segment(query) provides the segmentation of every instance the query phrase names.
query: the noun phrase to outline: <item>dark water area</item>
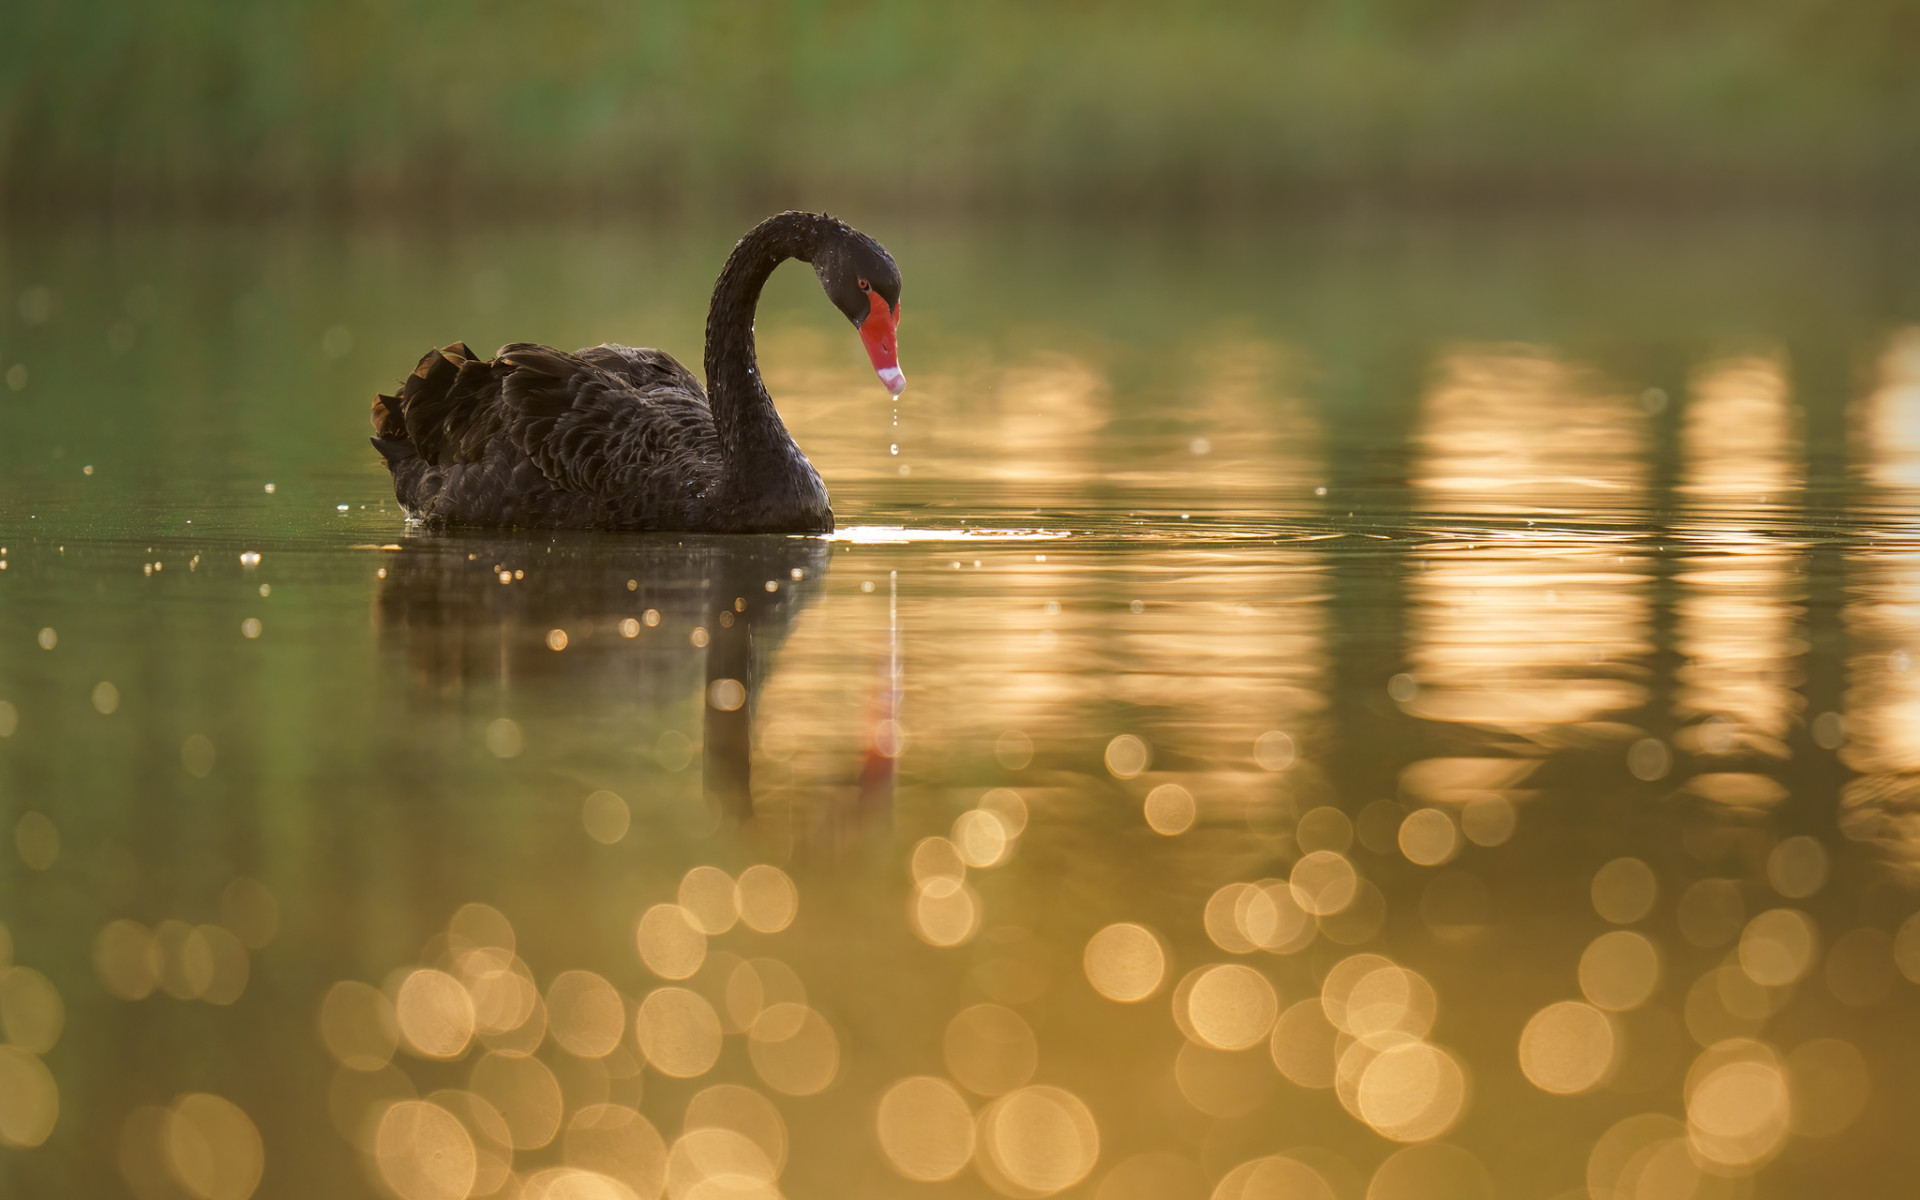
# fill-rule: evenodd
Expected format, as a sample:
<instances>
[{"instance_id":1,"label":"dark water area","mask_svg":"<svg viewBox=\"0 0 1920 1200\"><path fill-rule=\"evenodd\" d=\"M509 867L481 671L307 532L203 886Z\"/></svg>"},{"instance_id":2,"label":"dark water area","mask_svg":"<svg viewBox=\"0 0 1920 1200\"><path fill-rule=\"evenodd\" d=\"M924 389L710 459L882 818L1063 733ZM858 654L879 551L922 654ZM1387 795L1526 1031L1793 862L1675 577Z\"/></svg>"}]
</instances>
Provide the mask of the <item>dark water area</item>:
<instances>
[{"instance_id":1,"label":"dark water area","mask_svg":"<svg viewBox=\"0 0 1920 1200\"><path fill-rule=\"evenodd\" d=\"M1920 1101L1920 535L1920 242L1909 229L1758 221L1677 224L1331 225L1186 230L868 226L903 264L902 399L894 404L805 270L776 274L757 324L768 387L831 488L841 530L828 540L410 530L366 441L366 405L437 341L655 344L697 364L707 291L733 230L14 227L0 241L0 829L0 1191L9 1195L527 1197L1075 1196L1095 1200L1781 1197L1896 1194L1920 1167L1906 1119Z\"/></svg>"}]
</instances>

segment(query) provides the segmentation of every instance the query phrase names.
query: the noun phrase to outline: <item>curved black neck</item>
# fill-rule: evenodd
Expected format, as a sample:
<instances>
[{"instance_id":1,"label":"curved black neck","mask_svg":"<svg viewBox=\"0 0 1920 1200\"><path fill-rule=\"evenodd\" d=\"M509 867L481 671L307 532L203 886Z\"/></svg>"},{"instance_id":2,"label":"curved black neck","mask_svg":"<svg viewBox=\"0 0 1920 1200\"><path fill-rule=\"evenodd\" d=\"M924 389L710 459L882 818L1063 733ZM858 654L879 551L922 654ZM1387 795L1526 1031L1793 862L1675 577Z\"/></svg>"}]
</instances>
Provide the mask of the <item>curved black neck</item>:
<instances>
[{"instance_id":1,"label":"curved black neck","mask_svg":"<svg viewBox=\"0 0 1920 1200\"><path fill-rule=\"evenodd\" d=\"M729 475L770 456L787 459L794 445L766 390L758 368L754 332L755 311L765 283L779 263L791 257L810 261L829 219L819 215L789 211L768 218L745 235L730 254L712 293L705 337L704 364L710 403Z\"/></svg>"}]
</instances>

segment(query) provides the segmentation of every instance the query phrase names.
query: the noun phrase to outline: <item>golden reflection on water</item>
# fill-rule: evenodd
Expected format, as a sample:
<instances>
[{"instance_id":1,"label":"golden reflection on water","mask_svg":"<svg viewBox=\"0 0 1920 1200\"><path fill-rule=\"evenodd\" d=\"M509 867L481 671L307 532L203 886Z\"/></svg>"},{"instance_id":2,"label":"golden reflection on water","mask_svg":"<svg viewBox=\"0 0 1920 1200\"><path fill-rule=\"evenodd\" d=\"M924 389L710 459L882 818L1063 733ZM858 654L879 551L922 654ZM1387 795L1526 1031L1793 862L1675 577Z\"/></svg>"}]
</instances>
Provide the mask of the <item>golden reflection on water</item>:
<instances>
[{"instance_id":1,"label":"golden reflection on water","mask_svg":"<svg viewBox=\"0 0 1920 1200\"><path fill-rule=\"evenodd\" d=\"M363 652L366 687L297 717L301 731L344 724L361 742L291 779L248 746L259 726L166 726L139 671L86 659L57 701L100 728L154 720L179 811L216 825L270 794L303 798L221 857L216 880L153 879L113 893L115 872L193 858L35 792L7 814L19 879L111 894L88 911L77 974L44 937L0 940L0 1140L11 1154L58 1152L79 1127L141 1200L325 1193L572 1200L898 1194L1156 1200L1418 1200L1503 1194L1648 1200L1788 1194L1848 1162L1898 1161L1920 917L1859 843L1915 867L1912 655L1920 655L1910 538L1835 540L1800 521L1810 462L1786 357L1700 357L1675 405L1564 353L1519 345L1441 349L1409 419L1413 466L1393 519L1304 498L1341 473L1303 354L1270 340L1210 336L1183 350L1176 405L1144 421L1099 351L1051 349L916 375L926 394L882 426L825 341L768 337L797 429L834 480L954 479L968 497L1068 495L1121 521L1036 518L1027 503L926 517L935 537L884 513L830 541L415 536L343 559L353 605L292 606L337 560L272 549L235 576L248 605L281 604L250 633L222 613L220 645L249 654ZM1889 342L1856 435L1864 514L1913 485L1914 343ZM1814 555L1845 559L1845 711L1808 712ZM91 649L85 620L25 621L16 651L43 671ZM1243 514L1215 525L1147 509L1198 471ZM39 737L54 701L0 700L9 753ZM152 549L113 564L143 585L199 572L159 571ZM1855 771L1835 837L1833 751ZM282 1071L267 1090L225 1035ZM45 567L14 555L8 586Z\"/></svg>"},{"instance_id":2,"label":"golden reflection on water","mask_svg":"<svg viewBox=\"0 0 1920 1200\"><path fill-rule=\"evenodd\" d=\"M1783 360L1754 356L1708 363L1698 371L1681 441L1685 462L1680 492L1694 509L1677 534L1686 547L1678 577L1678 648L1688 661L1680 670L1676 714L1684 724L1674 740L1701 764L1691 789L1708 800L1738 808L1769 807L1785 797L1785 788L1767 772L1744 769L1754 758L1773 763L1788 757L1787 738L1801 722L1800 658L1807 648L1794 633L1800 616L1799 545L1753 531L1752 514L1782 507L1802 485L1802 448L1789 409L1791 397Z\"/></svg>"}]
</instances>

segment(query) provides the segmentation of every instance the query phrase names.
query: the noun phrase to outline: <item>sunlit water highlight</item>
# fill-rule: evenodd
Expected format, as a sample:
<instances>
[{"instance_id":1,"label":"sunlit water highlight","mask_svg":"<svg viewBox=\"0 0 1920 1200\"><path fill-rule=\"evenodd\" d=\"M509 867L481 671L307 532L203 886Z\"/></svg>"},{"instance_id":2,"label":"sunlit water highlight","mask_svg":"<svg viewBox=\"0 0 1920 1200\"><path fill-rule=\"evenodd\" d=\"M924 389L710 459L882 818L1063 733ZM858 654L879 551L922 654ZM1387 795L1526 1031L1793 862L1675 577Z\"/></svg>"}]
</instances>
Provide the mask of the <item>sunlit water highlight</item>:
<instances>
[{"instance_id":1,"label":"sunlit water highlight","mask_svg":"<svg viewBox=\"0 0 1920 1200\"><path fill-rule=\"evenodd\" d=\"M1713 236L1622 248L1547 240L1535 268L1484 242L1405 261L1362 248L1327 259L1303 243L1139 248L1137 286L1090 282L1071 240L1012 249L889 236L917 291L907 338L915 389L894 409L806 280L777 277L760 324L768 383L831 486L843 527L827 539L537 534L408 530L360 436L363 404L435 338L656 339L693 359L709 251L609 234L663 289L639 300L599 234L474 234L432 260L392 240L167 232L11 246L0 284L0 1112L0 1190L10 1195L519 1197L982 1196L1181 1200L1897 1195L1920 1169L1906 1126L1920 1069L1920 615L1920 306L1832 269L1857 242ZM1081 323L1036 330L994 299L1018 275ZM1186 306L1130 306L1197 277L1215 284ZM1535 303L1551 278L1583 280L1563 311ZM515 287L464 288L479 271L510 271Z\"/></svg>"}]
</instances>

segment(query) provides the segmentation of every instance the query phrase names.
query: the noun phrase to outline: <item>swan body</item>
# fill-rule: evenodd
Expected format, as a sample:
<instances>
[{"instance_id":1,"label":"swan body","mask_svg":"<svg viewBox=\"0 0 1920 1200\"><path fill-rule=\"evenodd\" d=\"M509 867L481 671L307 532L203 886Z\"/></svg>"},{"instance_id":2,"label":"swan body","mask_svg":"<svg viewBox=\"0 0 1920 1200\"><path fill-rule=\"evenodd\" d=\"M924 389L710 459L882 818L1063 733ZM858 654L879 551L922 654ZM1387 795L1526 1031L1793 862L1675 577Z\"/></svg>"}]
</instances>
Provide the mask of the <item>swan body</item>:
<instances>
[{"instance_id":1,"label":"swan body","mask_svg":"<svg viewBox=\"0 0 1920 1200\"><path fill-rule=\"evenodd\" d=\"M509 344L485 360L459 342L427 352L395 395L380 395L372 405L373 443L391 472L397 498L409 517L432 524L700 532L819 533L835 527L828 494L820 476L787 431L761 381L754 348L753 315L764 283L779 262L796 257L812 263L827 294L859 330L880 378L896 395L903 388L894 337L899 311L899 270L880 244L829 216L789 211L763 221L737 243L714 288L706 331L706 388L675 358L660 350L604 345L571 353L528 343Z\"/></svg>"}]
</instances>

